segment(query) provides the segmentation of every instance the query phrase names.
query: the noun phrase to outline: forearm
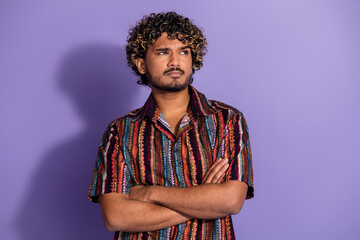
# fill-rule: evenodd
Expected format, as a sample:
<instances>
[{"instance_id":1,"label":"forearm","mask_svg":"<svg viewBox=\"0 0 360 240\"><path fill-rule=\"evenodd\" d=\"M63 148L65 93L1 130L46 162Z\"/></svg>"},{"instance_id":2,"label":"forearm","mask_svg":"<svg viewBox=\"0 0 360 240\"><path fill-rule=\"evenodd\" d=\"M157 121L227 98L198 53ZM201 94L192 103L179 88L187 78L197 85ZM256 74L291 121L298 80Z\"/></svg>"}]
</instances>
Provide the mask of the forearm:
<instances>
[{"instance_id":1,"label":"forearm","mask_svg":"<svg viewBox=\"0 0 360 240\"><path fill-rule=\"evenodd\" d=\"M155 186L150 186L145 197L145 202L146 201L162 205L191 217L205 219L211 219L223 217L229 215L238 213L242 206L246 195L247 185L238 181L230 181L220 184L206 184L194 186L192 187L182 188Z\"/></svg>"},{"instance_id":2,"label":"forearm","mask_svg":"<svg viewBox=\"0 0 360 240\"><path fill-rule=\"evenodd\" d=\"M175 225L179 224L190 219L182 214L163 206L151 203L128 199L123 197L123 194L121 198L116 194L105 194L100 197L100 203L103 216L106 227L109 231L118 231L135 232L152 231Z\"/></svg>"}]
</instances>

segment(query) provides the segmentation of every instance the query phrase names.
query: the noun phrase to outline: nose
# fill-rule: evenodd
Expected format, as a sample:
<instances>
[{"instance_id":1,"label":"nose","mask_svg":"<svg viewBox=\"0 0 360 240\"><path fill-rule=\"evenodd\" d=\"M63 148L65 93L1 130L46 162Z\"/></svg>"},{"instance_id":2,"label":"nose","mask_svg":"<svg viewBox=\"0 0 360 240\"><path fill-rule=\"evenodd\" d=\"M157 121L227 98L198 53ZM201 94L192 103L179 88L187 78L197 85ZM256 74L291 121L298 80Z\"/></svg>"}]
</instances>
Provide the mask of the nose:
<instances>
[{"instance_id":1,"label":"nose","mask_svg":"<svg viewBox=\"0 0 360 240\"><path fill-rule=\"evenodd\" d=\"M175 67L175 68L180 66L180 60L178 55L174 53L175 54L171 54L170 56L169 63L168 62L169 67Z\"/></svg>"}]
</instances>

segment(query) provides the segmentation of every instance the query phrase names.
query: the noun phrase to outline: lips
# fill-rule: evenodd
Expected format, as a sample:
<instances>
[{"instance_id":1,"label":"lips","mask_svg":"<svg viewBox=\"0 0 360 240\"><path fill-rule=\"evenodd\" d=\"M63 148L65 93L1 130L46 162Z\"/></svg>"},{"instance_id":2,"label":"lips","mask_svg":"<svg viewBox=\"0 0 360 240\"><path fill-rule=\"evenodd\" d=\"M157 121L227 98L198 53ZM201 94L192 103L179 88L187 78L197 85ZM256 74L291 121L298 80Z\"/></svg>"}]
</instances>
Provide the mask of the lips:
<instances>
[{"instance_id":1,"label":"lips","mask_svg":"<svg viewBox=\"0 0 360 240\"><path fill-rule=\"evenodd\" d=\"M166 73L166 75L174 77L179 77L183 75L183 73L179 71L173 71Z\"/></svg>"},{"instance_id":2,"label":"lips","mask_svg":"<svg viewBox=\"0 0 360 240\"><path fill-rule=\"evenodd\" d=\"M174 77L179 77L183 75L184 73L184 71L180 69L176 68L178 69L170 69L164 72L164 75L166 75Z\"/></svg>"}]
</instances>

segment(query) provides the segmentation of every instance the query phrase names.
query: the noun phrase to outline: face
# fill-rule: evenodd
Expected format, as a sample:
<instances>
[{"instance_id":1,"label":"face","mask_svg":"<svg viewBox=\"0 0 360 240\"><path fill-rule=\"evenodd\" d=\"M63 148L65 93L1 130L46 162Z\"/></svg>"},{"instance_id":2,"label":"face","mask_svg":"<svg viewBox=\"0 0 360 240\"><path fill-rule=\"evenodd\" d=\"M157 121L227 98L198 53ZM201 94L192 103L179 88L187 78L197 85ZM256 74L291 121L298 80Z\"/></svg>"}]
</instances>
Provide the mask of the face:
<instances>
[{"instance_id":1,"label":"face","mask_svg":"<svg viewBox=\"0 0 360 240\"><path fill-rule=\"evenodd\" d=\"M157 89L165 91L174 92L180 91L186 88L190 83L192 72L192 60L190 47L176 39L172 40L167 38L168 34L163 33L147 51L146 54L145 59L138 59L136 63L138 69L141 74L146 74L152 89Z\"/></svg>"}]
</instances>

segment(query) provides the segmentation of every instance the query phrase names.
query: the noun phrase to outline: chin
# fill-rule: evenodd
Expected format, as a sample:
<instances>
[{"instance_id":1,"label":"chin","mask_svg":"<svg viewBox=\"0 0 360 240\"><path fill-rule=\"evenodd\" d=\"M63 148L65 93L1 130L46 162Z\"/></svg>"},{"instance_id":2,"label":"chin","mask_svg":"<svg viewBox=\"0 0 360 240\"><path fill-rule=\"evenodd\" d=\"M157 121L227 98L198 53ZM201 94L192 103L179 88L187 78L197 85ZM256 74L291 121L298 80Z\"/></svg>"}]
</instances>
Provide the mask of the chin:
<instances>
[{"instance_id":1,"label":"chin","mask_svg":"<svg viewBox=\"0 0 360 240\"><path fill-rule=\"evenodd\" d=\"M171 77L169 81L168 79L166 84L163 78L163 83L160 83L162 81L159 81L161 79L156 79L157 81L149 81L151 86L159 90L170 92L177 92L181 91L185 89L190 85L191 81L191 74L190 76L186 76L184 79L184 76L178 77Z\"/></svg>"}]
</instances>

